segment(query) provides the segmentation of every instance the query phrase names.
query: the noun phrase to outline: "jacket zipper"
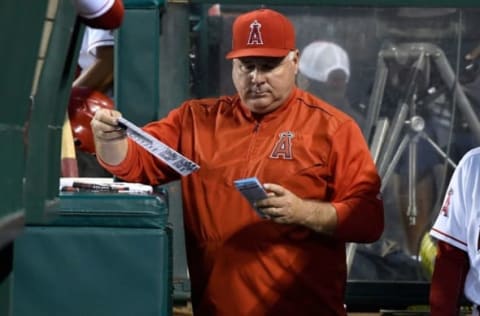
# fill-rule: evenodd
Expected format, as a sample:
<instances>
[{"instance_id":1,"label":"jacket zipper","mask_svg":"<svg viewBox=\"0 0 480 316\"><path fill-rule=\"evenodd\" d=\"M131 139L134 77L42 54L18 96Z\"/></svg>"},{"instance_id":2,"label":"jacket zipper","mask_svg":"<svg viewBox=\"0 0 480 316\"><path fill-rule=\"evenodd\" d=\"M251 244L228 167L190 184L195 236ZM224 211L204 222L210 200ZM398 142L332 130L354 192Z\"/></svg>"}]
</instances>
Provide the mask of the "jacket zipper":
<instances>
[{"instance_id":1,"label":"jacket zipper","mask_svg":"<svg viewBox=\"0 0 480 316\"><path fill-rule=\"evenodd\" d=\"M252 137L247 153L247 168L245 168L245 177L249 177L253 175L251 175L247 174L247 170L249 170L248 166L250 162L255 146L258 132L259 132L260 126L260 122L255 122L254 129L253 127L252 133Z\"/></svg>"}]
</instances>

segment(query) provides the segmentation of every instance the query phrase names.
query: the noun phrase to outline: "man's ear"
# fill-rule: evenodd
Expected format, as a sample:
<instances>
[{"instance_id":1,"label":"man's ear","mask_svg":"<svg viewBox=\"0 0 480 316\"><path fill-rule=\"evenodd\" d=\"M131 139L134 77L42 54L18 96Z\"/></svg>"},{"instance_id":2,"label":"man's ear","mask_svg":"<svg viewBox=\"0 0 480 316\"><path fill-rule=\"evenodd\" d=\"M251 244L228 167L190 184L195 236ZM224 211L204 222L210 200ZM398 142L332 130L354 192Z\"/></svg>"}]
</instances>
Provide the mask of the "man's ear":
<instances>
[{"instance_id":1,"label":"man's ear","mask_svg":"<svg viewBox=\"0 0 480 316\"><path fill-rule=\"evenodd\" d=\"M294 61L298 64L300 56L300 53L298 49L296 49L293 53L293 57L292 57Z\"/></svg>"},{"instance_id":2,"label":"man's ear","mask_svg":"<svg viewBox=\"0 0 480 316\"><path fill-rule=\"evenodd\" d=\"M290 53L292 57L291 58L295 66L295 74L298 75L299 73L299 62L300 54L298 49L294 50L296 51L290 52Z\"/></svg>"}]
</instances>

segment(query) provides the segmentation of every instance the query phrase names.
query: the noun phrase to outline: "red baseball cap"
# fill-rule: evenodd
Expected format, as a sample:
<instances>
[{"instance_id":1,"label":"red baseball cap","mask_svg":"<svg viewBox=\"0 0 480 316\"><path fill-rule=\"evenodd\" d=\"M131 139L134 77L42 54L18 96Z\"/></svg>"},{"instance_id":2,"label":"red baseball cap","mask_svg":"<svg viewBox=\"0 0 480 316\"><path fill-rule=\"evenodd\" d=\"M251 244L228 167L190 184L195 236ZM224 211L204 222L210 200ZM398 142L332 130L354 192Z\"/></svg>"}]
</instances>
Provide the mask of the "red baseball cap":
<instances>
[{"instance_id":1,"label":"red baseball cap","mask_svg":"<svg viewBox=\"0 0 480 316\"><path fill-rule=\"evenodd\" d=\"M241 15L236 18L233 24L232 31L232 49L226 56L227 59L237 58L250 56L281 57L285 56L291 51L296 49L295 42L295 31L292 23L288 18L276 11L269 9L259 9Z\"/></svg>"}]
</instances>

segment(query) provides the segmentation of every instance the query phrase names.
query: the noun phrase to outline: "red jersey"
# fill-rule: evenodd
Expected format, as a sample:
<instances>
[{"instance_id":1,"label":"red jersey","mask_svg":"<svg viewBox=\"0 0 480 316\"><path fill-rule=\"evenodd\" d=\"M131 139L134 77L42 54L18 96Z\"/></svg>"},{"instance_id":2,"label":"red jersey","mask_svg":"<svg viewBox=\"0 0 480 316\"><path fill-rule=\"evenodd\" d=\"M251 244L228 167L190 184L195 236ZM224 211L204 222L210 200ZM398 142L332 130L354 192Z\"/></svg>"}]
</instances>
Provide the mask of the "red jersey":
<instances>
[{"instance_id":1,"label":"red jersey","mask_svg":"<svg viewBox=\"0 0 480 316\"><path fill-rule=\"evenodd\" d=\"M372 242L379 238L384 228L383 206L380 196L380 180L367 145L358 126L349 116L302 90L295 88L288 100L276 110L259 118L243 107L238 96L187 101L163 119L146 125L145 130L201 166L198 171L181 179L187 256L192 288L192 302L196 316L235 315L303 315L345 315L344 298L346 281L345 242ZM338 223L333 236L322 235L300 225L282 225L259 217L233 185L235 179L256 176L263 183L275 183L283 186L301 198L332 202L337 211ZM130 140L126 159L118 166L106 166L109 171L126 180L156 185L180 178L175 172Z\"/></svg>"}]
</instances>

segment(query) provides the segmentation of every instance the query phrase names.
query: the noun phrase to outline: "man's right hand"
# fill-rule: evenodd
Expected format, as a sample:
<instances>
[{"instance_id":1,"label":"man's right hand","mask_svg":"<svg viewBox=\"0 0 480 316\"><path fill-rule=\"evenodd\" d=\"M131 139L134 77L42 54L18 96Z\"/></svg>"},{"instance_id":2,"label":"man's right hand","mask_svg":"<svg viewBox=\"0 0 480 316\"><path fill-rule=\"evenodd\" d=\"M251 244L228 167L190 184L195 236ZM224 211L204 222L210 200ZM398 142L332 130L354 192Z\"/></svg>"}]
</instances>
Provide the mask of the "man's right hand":
<instances>
[{"instance_id":1,"label":"man's right hand","mask_svg":"<svg viewBox=\"0 0 480 316\"><path fill-rule=\"evenodd\" d=\"M115 110L105 109L100 109L95 112L94 118L90 122L95 143L96 153L99 158L104 162L111 165L116 165L122 162L126 156L128 148L128 146L126 130L122 128L118 125L118 118L122 116L121 113Z\"/></svg>"},{"instance_id":2,"label":"man's right hand","mask_svg":"<svg viewBox=\"0 0 480 316\"><path fill-rule=\"evenodd\" d=\"M92 131L95 139L103 142L107 142L116 140L126 138L126 131L118 125L118 118L122 117L121 113L115 110L104 109L100 109L96 111L94 116L90 123L91 125Z\"/></svg>"}]
</instances>

